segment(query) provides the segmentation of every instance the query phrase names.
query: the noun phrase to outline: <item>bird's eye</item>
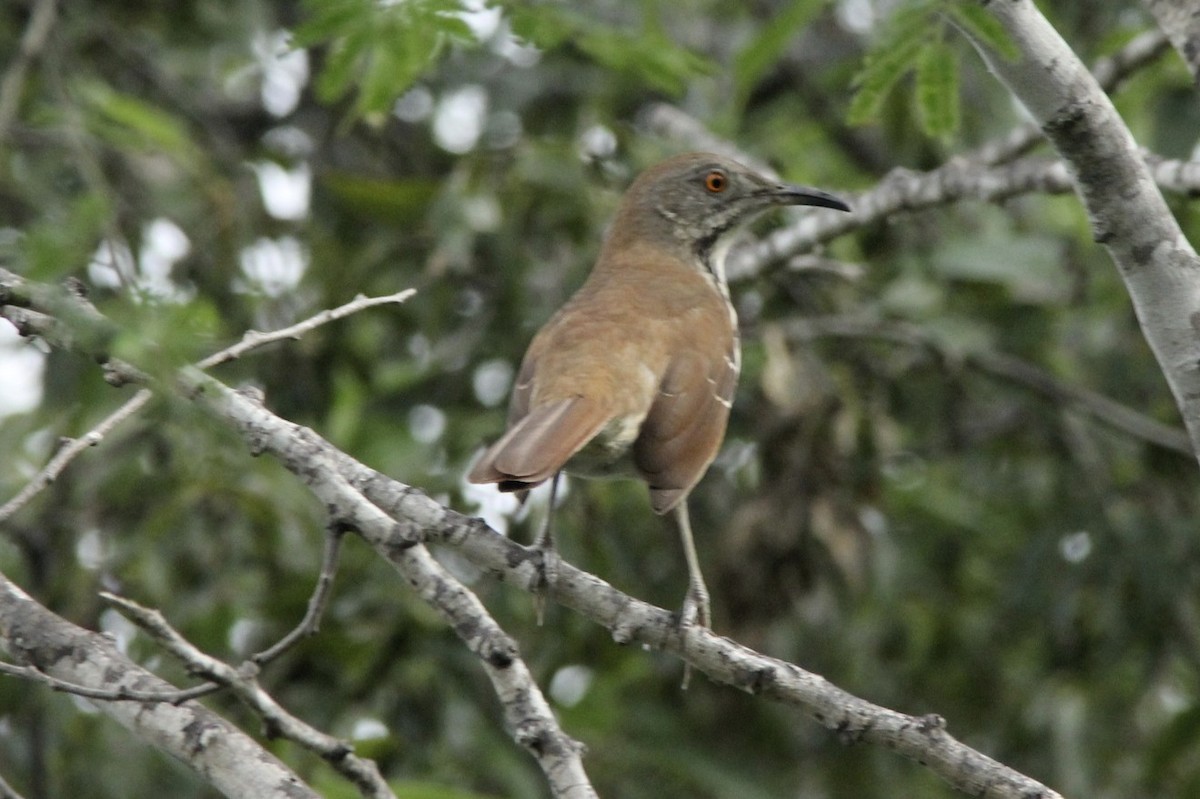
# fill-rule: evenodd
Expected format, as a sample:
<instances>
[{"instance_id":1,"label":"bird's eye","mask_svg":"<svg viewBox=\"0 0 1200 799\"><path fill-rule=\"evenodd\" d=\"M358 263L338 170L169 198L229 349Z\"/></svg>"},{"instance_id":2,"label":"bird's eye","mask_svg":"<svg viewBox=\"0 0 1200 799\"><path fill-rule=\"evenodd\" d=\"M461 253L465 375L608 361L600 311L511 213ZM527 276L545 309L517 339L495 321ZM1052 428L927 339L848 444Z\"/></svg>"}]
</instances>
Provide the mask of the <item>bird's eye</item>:
<instances>
[{"instance_id":1,"label":"bird's eye","mask_svg":"<svg viewBox=\"0 0 1200 799\"><path fill-rule=\"evenodd\" d=\"M709 192L715 194L723 192L728 187L728 179L725 173L719 170L712 170L706 174L704 181L705 188Z\"/></svg>"}]
</instances>

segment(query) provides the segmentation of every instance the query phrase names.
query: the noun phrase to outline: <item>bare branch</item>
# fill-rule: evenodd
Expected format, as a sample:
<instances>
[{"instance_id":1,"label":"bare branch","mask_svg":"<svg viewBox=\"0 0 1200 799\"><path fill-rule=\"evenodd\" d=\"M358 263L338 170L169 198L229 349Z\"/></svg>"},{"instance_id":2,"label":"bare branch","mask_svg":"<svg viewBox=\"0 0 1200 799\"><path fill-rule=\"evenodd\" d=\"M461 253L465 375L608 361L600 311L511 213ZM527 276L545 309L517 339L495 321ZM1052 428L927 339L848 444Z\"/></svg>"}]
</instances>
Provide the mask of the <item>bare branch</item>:
<instances>
[{"instance_id":1,"label":"bare branch","mask_svg":"<svg viewBox=\"0 0 1200 799\"><path fill-rule=\"evenodd\" d=\"M1193 0L1142 0L1155 17L1160 27L1170 39L1172 45L1187 65L1197 86L1200 87L1200 16Z\"/></svg>"},{"instance_id":2,"label":"bare branch","mask_svg":"<svg viewBox=\"0 0 1200 799\"><path fill-rule=\"evenodd\" d=\"M272 732L295 742L325 759L331 766L354 784L364 795L373 799L396 799L373 761L356 756L350 744L323 733L288 713L257 683L257 665L247 662L239 670L200 651L169 624L159 611L147 608L129 599L102 591L101 598L120 610L169 652L177 658L192 672L227 687L245 703L263 718Z\"/></svg>"},{"instance_id":3,"label":"bare branch","mask_svg":"<svg viewBox=\"0 0 1200 799\"><path fill-rule=\"evenodd\" d=\"M1055 402L1071 404L1102 422L1135 438L1190 456L1194 454L1186 432L1153 419L1098 392L1064 382L1045 370L1031 363L1007 354L990 352L970 352L958 357L946 351L937 339L914 325L845 316L829 316L794 320L787 326L788 336L805 340L824 337L871 338L934 351L944 360L956 360L983 373L1018 384Z\"/></svg>"},{"instance_id":4,"label":"bare branch","mask_svg":"<svg viewBox=\"0 0 1200 799\"><path fill-rule=\"evenodd\" d=\"M1200 454L1200 280L1200 259L1171 214L1127 127L1095 80L1031 0L1016 0L982 4L1002 24L1022 56L1013 61L990 51L984 42L973 41L991 68L1032 113L1069 167L1089 214L1095 239L1106 246L1124 281L1145 336L1172 391L1196 451Z\"/></svg>"},{"instance_id":5,"label":"bare branch","mask_svg":"<svg viewBox=\"0 0 1200 799\"><path fill-rule=\"evenodd\" d=\"M0 799L23 799L23 797L4 780L3 777L0 777Z\"/></svg>"},{"instance_id":6,"label":"bare branch","mask_svg":"<svg viewBox=\"0 0 1200 799\"><path fill-rule=\"evenodd\" d=\"M247 735L221 717L192 701L177 706L167 702L145 703L133 700L99 702L97 708L132 731L136 736L190 766L218 791L235 799L263 798L298 799L317 796L299 777ZM171 694L174 687L135 664L119 652L111 638L82 629L48 611L0 573L0 644L16 659L63 683L111 692Z\"/></svg>"},{"instance_id":7,"label":"bare branch","mask_svg":"<svg viewBox=\"0 0 1200 799\"><path fill-rule=\"evenodd\" d=\"M292 647L298 641L318 632L320 620L328 604L334 576L336 572L345 529L333 523L327 529L323 557L316 585L308 603L305 615L297 627L268 649L251 656L250 660L255 664L263 665L272 661Z\"/></svg>"},{"instance_id":8,"label":"bare branch","mask_svg":"<svg viewBox=\"0 0 1200 799\"><path fill-rule=\"evenodd\" d=\"M40 336L53 346L94 355L103 363L106 380L114 386L150 382L150 376L131 365L107 355L106 346L115 329L79 291L57 291L0 268L0 318L8 319L23 336ZM143 388L88 433L77 439L68 439L46 466L41 470L11 499L0 507L0 523L4 522L53 482L80 453L99 444L116 426L139 411L151 398L151 390ZM403 302L416 293L413 288L390 295L371 297L360 295L350 302L336 308L323 311L294 325L267 333L248 331L241 341L200 361L196 366L205 369L234 360L254 349L279 340L295 339L320 326L377 305Z\"/></svg>"},{"instance_id":9,"label":"bare branch","mask_svg":"<svg viewBox=\"0 0 1200 799\"><path fill-rule=\"evenodd\" d=\"M46 465L11 499L0 507L0 524L5 521L56 479L75 457L87 449L98 445L111 431L140 410L152 398L152 391L143 388L139 390L128 400L84 436L73 439L65 439L61 447Z\"/></svg>"},{"instance_id":10,"label":"bare branch","mask_svg":"<svg viewBox=\"0 0 1200 799\"><path fill-rule=\"evenodd\" d=\"M965 793L997 799L1055 799L1059 794L958 741L946 732L944 720L936 716L910 716L871 704L840 689L818 675L754 651L709 630L693 627L681 630L673 613L626 595L600 579L560 560L552 598L609 629L618 644L638 644L674 654L715 680L801 709L847 742L868 742L883 745L919 762ZM538 553L491 530L480 519L471 519L441 506L418 490L391 479L338 452L339 467L348 480L407 530L422 531L429 540L455 547L476 566L506 582L529 590L538 583Z\"/></svg>"},{"instance_id":11,"label":"bare branch","mask_svg":"<svg viewBox=\"0 0 1200 799\"><path fill-rule=\"evenodd\" d=\"M27 71L43 48L48 38L57 14L57 0L36 0L17 53L11 61L0 84L0 144L4 143L17 112L21 94L23 90Z\"/></svg>"},{"instance_id":12,"label":"bare branch","mask_svg":"<svg viewBox=\"0 0 1200 799\"><path fill-rule=\"evenodd\" d=\"M849 200L853 210L850 214L819 210L808 211L795 222L770 234L761 240L730 253L726 273L730 281L747 279L759 273L769 264L793 257L861 227L891 218L900 213L922 210L968 199L990 202L998 202L1027 193L1066 194L1075 188L1068 167L1063 162L1032 156L992 168L974 161L954 159L931 171L922 173L901 169L894 170L872 189ZM1164 187L1189 194L1200 192L1200 162L1184 162L1154 158L1151 164L1153 178L1162 180Z\"/></svg>"},{"instance_id":13,"label":"bare branch","mask_svg":"<svg viewBox=\"0 0 1200 799\"><path fill-rule=\"evenodd\" d=\"M252 350L273 342L289 339L298 339L305 334L320 326L345 317L362 310L379 305L393 303L402 303L415 294L415 289L410 288L391 295L372 297L360 295L350 302L336 308L325 310L303 321L279 330L267 332L247 331L240 342L205 358L196 364L197 368L206 370L218 365L234 360Z\"/></svg>"},{"instance_id":14,"label":"bare branch","mask_svg":"<svg viewBox=\"0 0 1200 799\"><path fill-rule=\"evenodd\" d=\"M563 732L512 639L498 625L476 596L436 562L420 541L424 531L406 520L394 520L363 496L339 471L338 464L344 456L312 431L279 418L250 398L193 369L185 371L181 378L193 398L234 425L254 451L270 453L307 484L336 521L353 528L382 555L479 658L505 711L507 726L516 741L534 756L544 773L554 796L569 799L589 799L596 795L582 766L582 746Z\"/></svg>"}]
</instances>

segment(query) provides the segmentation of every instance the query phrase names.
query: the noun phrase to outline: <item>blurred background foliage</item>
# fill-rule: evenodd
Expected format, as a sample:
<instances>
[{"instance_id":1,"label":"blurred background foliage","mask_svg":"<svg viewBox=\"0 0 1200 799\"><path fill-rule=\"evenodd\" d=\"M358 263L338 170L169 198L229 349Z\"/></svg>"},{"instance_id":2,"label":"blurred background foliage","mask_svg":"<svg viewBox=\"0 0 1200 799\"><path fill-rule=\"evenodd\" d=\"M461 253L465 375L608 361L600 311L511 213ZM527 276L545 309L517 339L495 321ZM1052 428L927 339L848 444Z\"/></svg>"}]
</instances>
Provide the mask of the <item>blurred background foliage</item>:
<instances>
[{"instance_id":1,"label":"blurred background foliage","mask_svg":"<svg viewBox=\"0 0 1200 799\"><path fill-rule=\"evenodd\" d=\"M220 379L261 385L272 410L318 431L364 462L525 539L545 508L536 498L523 516L461 478L478 447L501 431L510 376L532 334L583 280L620 193L639 169L687 146L660 136L644 122L651 103L671 102L792 179L844 193L870 188L893 168L927 169L1011 129L1022 115L932 3L813 0L461 3L457 0L151 3L80 0L63 5L8 120L0 120L0 262L36 280L83 279L100 309L122 326L114 352L161 375L255 329L274 328L364 294L420 290L405 306L371 310L218 369ZM1180 422L1117 276L1073 196L1032 196L903 214L831 243L823 269L774 268L736 286L746 361L725 449L691 501L718 632L817 672L867 699L913 714L938 712L966 742L1074 797L1200 796L1200 561L1195 460L1101 425L1090 415L970 366L973 354L1011 355L1172 426ZM81 625L113 632L141 662L186 685L180 669L96 600L103 587L155 606L209 653L235 660L273 641L301 618L321 553L323 514L300 482L184 401L162 396L11 520L0 539L0 567L44 604ZM570 734L588 744L587 768L603 796L816 797L952 796L952 791L923 769L881 749L848 746L796 712L696 679L683 694L677 661L614 644L603 630L553 606L539 628L528 596L483 578L445 552L519 644ZM323 629L266 672L264 682L290 710L375 757L402 797L544 796L536 765L509 740L487 682L470 654L366 547L350 542ZM187 769L139 744L85 703L9 678L0 681L0 773L27 797L212 796ZM124 400L87 360L11 337L3 346L0 499L11 497L65 436L81 435ZM674 531L652 513L638 483L572 484L559 513L563 555L635 595L673 608L687 576ZM1167 157L1190 157L1200 128L1200 107L1180 60L1170 52L1143 69L1116 98L1139 143ZM1103 1L1044 9L1085 61L1110 53L1154 23L1134 3ZM797 325L795 320L831 316L913 327L926 343ZM267 743L330 797L354 795L318 761L283 742ZM0 62L14 58L33 5L15 1L0 11ZM255 733L259 725L235 701L217 696L209 704ZM1171 199L1192 241L1200 241L1200 207Z\"/></svg>"}]
</instances>

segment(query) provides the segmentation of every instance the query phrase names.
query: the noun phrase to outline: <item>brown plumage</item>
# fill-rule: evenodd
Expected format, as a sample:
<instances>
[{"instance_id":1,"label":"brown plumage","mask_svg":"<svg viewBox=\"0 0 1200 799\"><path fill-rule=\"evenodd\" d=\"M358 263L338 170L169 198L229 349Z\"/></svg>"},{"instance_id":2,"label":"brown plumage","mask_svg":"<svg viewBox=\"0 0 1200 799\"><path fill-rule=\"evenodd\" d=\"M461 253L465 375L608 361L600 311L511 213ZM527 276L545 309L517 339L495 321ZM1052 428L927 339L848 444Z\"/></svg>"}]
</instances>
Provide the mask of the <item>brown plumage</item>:
<instances>
[{"instance_id":1,"label":"brown plumage","mask_svg":"<svg viewBox=\"0 0 1200 799\"><path fill-rule=\"evenodd\" d=\"M562 469L585 476L629 475L647 483L653 508L659 515L675 509L688 559L691 582L683 616L708 624L707 595L692 544L685 499L716 456L724 436L740 365L736 320L724 278L722 237L740 223L774 205L809 204L849 210L841 201L819 191L774 183L729 159L702 153L675 157L643 173L626 192L594 268L586 282L533 338L516 379L505 434L485 452L467 477L473 483L495 483L504 491L524 491L556 476ZM551 547L548 527L538 545Z\"/></svg>"}]
</instances>

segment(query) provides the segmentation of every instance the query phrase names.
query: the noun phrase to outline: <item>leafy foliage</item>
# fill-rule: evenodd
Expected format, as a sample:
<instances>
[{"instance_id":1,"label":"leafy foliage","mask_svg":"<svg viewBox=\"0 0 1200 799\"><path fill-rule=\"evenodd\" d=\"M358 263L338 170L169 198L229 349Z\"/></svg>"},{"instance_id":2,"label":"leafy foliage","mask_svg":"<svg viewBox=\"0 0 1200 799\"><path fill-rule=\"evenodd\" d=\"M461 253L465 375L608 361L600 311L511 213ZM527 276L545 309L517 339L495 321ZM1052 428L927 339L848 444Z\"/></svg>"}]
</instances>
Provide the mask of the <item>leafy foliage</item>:
<instances>
[{"instance_id":1,"label":"leafy foliage","mask_svg":"<svg viewBox=\"0 0 1200 799\"><path fill-rule=\"evenodd\" d=\"M947 141L959 131L959 66L955 49L946 43L947 29L955 25L960 26L985 45L1010 58L1016 55L1015 47L999 24L980 4L948 0L918 0L898 6L864 60L864 65L855 80L856 90L849 112L849 120L856 125L877 121L888 95L910 72L915 74L914 100L918 111L917 117L924 134Z\"/></svg>"},{"instance_id":2,"label":"leafy foliage","mask_svg":"<svg viewBox=\"0 0 1200 799\"><path fill-rule=\"evenodd\" d=\"M219 379L260 386L272 410L315 429L364 462L526 539L544 506L504 515L461 479L475 451L502 429L506 393L527 340L584 279L620 192L636 171L683 146L642 125L642 110L666 96L793 180L844 192L873 186L891 167L935 167L949 146L971 148L1007 133L1018 120L1008 95L983 72L956 25L1003 52L1009 46L977 3L905 2L875 27L847 17L857 5L803 1L471 4L429 0L138 4L80 0L64 12L29 73L0 161L0 260L44 282L75 277L118 328L114 351L161 375L255 329L275 328L352 298L418 287L408 305L362 313L219 369ZM1195 461L1147 443L979 364L989 353L1019 359L1066 385L1092 389L1165 425L1179 421L1120 284L1074 198L1032 196L910 213L834 241L815 270L778 267L733 288L744 330L744 366L726 448L693 497L693 518L720 632L800 664L877 703L946 717L951 732L1073 796L1190 795L1200 783L1195 606L1200 600ZM102 587L157 607L200 647L234 662L290 630L306 609L326 519L304 486L184 400L163 397L89 453L1 530L0 570L58 613L124 640L132 657L183 685L190 677L97 602ZM516 639L567 730L590 748L585 763L603 795L624 797L951 796L950 788L890 752L847 746L795 712L696 679L684 695L676 661L615 645L604 632L553 604L539 628L528 597L441 552ZM373 757L401 796L541 796L538 768L509 738L476 660L367 548L350 539L321 631L264 672L262 682L287 708ZM24 796L210 796L204 783L69 698L5 677L0 680L0 772ZM570 482L558 518L562 556L637 596L671 607L680 601L686 574L678 543L635 484ZM4 342L42 372L40 402L0 423L0 501L13 495L65 437L84 434L124 399L86 358ZM1167 59L1143 71L1116 100L1142 145L1159 150L1195 140L1195 126L1176 102L1194 97L1185 69ZM1080 53L1104 54L1150 24L1132 4L1108 1L1046 9ZM296 86L294 108L268 112L263 93L279 75L260 43L286 30L310 56L315 83ZM351 788L293 745L262 739L327 796L349 796ZM879 323L877 332L805 335L799 321L830 316ZM24 16L0 13L0 50L17 53ZM204 700L255 736L259 726L231 698ZM1185 199L1175 205L1192 241L1200 237L1200 216ZM466 14L495 13L494 28L465 27ZM463 91L473 92L475 116L460 116ZM913 103L895 91L913 74ZM305 195L298 213L273 204Z\"/></svg>"},{"instance_id":3,"label":"leafy foliage","mask_svg":"<svg viewBox=\"0 0 1200 799\"><path fill-rule=\"evenodd\" d=\"M359 115L382 114L433 62L451 42L468 43L475 41L471 31L461 17L465 7L460 0L403 0L399 2L381 2L377 0L312 0L305 5L310 17L296 32L296 46L326 46L326 60L315 84L320 98L331 103L356 89L355 110Z\"/></svg>"},{"instance_id":4,"label":"leafy foliage","mask_svg":"<svg viewBox=\"0 0 1200 799\"><path fill-rule=\"evenodd\" d=\"M676 96L682 93L691 78L713 72L715 67L709 60L675 43L654 16L654 8L646 4L640 29L608 24L558 3L514 3L509 6L514 33L545 49L576 48L606 69L628 74L651 88Z\"/></svg>"}]
</instances>

